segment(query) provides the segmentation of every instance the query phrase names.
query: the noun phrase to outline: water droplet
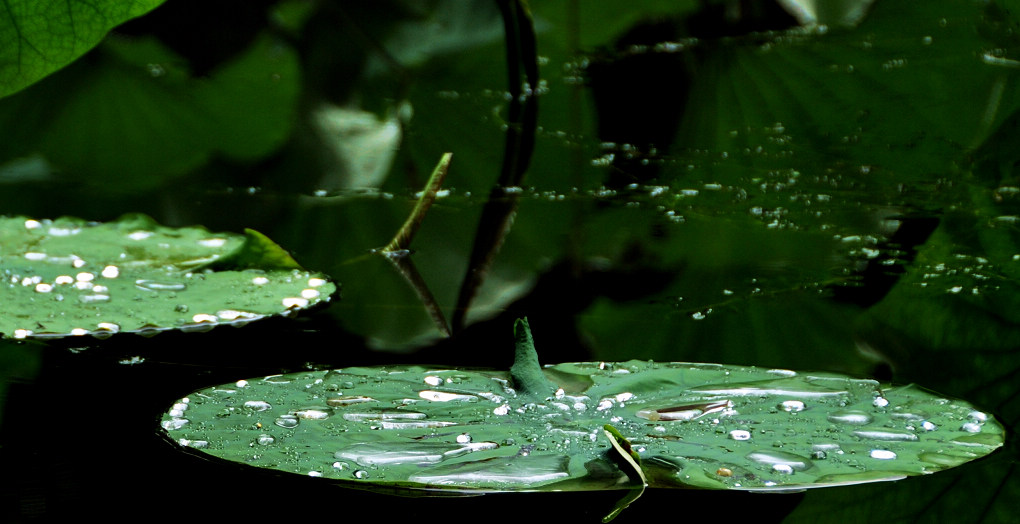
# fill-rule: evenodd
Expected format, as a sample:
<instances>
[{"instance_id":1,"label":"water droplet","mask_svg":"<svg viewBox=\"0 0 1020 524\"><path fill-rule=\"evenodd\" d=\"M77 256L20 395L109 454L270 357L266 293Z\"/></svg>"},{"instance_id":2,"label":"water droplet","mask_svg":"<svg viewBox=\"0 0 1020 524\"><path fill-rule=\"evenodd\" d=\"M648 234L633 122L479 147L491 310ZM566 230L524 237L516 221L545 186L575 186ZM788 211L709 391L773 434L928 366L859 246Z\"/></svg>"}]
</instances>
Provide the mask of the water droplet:
<instances>
[{"instance_id":1,"label":"water droplet","mask_svg":"<svg viewBox=\"0 0 1020 524\"><path fill-rule=\"evenodd\" d=\"M305 298L299 297L290 297L282 299L282 304L285 308L289 309L298 308L304 308L308 306L309 300Z\"/></svg>"},{"instance_id":2,"label":"water droplet","mask_svg":"<svg viewBox=\"0 0 1020 524\"><path fill-rule=\"evenodd\" d=\"M269 283L269 279L263 276L259 276L252 279L252 283L259 286L265 285Z\"/></svg>"},{"instance_id":3,"label":"water droplet","mask_svg":"<svg viewBox=\"0 0 1020 524\"><path fill-rule=\"evenodd\" d=\"M286 415L282 415L275 420L274 424L280 427L287 429L292 429L297 427L299 423L298 418L294 415L288 414Z\"/></svg>"},{"instance_id":4,"label":"water droplet","mask_svg":"<svg viewBox=\"0 0 1020 524\"><path fill-rule=\"evenodd\" d=\"M739 441L746 441L751 439L751 433L746 430L731 430L728 435L731 439Z\"/></svg>"},{"instance_id":5,"label":"water droplet","mask_svg":"<svg viewBox=\"0 0 1020 524\"><path fill-rule=\"evenodd\" d=\"M435 402L464 401L477 401L478 397L472 395L430 390L426 390L419 392L419 397L423 399Z\"/></svg>"},{"instance_id":6,"label":"water droplet","mask_svg":"<svg viewBox=\"0 0 1020 524\"><path fill-rule=\"evenodd\" d=\"M969 421L961 425L961 430L970 433L977 433L981 432L981 424L973 421Z\"/></svg>"},{"instance_id":7,"label":"water droplet","mask_svg":"<svg viewBox=\"0 0 1020 524\"><path fill-rule=\"evenodd\" d=\"M136 287L143 290L156 292L163 291L184 291L187 287L186 283L157 281L146 279L140 279L135 281Z\"/></svg>"},{"instance_id":8,"label":"water droplet","mask_svg":"<svg viewBox=\"0 0 1020 524\"><path fill-rule=\"evenodd\" d=\"M875 449L870 451L870 457L881 460L891 460L897 457L896 453L892 451L880 449Z\"/></svg>"},{"instance_id":9,"label":"water droplet","mask_svg":"<svg viewBox=\"0 0 1020 524\"><path fill-rule=\"evenodd\" d=\"M889 400L884 397L879 396L879 397L874 398L872 402L873 406L881 408L887 407L889 404Z\"/></svg>"},{"instance_id":10,"label":"water droplet","mask_svg":"<svg viewBox=\"0 0 1020 524\"><path fill-rule=\"evenodd\" d=\"M788 466L791 470L801 471L809 469L814 466L810 459L788 452L776 450L760 450L749 453L746 457L751 460L774 468L777 465L783 465Z\"/></svg>"},{"instance_id":11,"label":"water droplet","mask_svg":"<svg viewBox=\"0 0 1020 524\"><path fill-rule=\"evenodd\" d=\"M369 477L369 475L367 471L363 470L358 470L354 471L353 476L358 479L364 479Z\"/></svg>"},{"instance_id":12,"label":"water droplet","mask_svg":"<svg viewBox=\"0 0 1020 524\"><path fill-rule=\"evenodd\" d=\"M495 449L499 446L492 442L470 443L457 444L442 442L384 442L362 442L353 444L335 452L334 457L338 459L350 460L362 466L368 466L411 463L416 464L433 464L438 463L447 458L458 457L475 451Z\"/></svg>"},{"instance_id":13,"label":"water droplet","mask_svg":"<svg viewBox=\"0 0 1020 524\"><path fill-rule=\"evenodd\" d=\"M458 435L456 438L456 442L464 444L465 443L470 443L472 439L470 435L466 433L465 433Z\"/></svg>"},{"instance_id":14,"label":"water droplet","mask_svg":"<svg viewBox=\"0 0 1020 524\"><path fill-rule=\"evenodd\" d=\"M272 405L268 402L260 400L251 400L245 402L243 406L253 411L259 412L268 410L272 409Z\"/></svg>"},{"instance_id":15,"label":"water droplet","mask_svg":"<svg viewBox=\"0 0 1020 524\"><path fill-rule=\"evenodd\" d=\"M857 410L847 410L830 413L827 417L828 422L856 425L863 425L872 422L873 418L871 415L865 412Z\"/></svg>"},{"instance_id":16,"label":"water droplet","mask_svg":"<svg viewBox=\"0 0 1020 524\"><path fill-rule=\"evenodd\" d=\"M441 486L468 486L502 488L509 486L525 486L530 487L570 477L569 469L570 457L563 455L540 454L536 453L505 458L500 461L471 461L439 465L410 476L408 481Z\"/></svg>"},{"instance_id":17,"label":"water droplet","mask_svg":"<svg viewBox=\"0 0 1020 524\"><path fill-rule=\"evenodd\" d=\"M364 396L342 396L326 399L326 405L334 407L340 407L367 402L375 402L376 400L370 397Z\"/></svg>"},{"instance_id":18,"label":"water droplet","mask_svg":"<svg viewBox=\"0 0 1020 524\"><path fill-rule=\"evenodd\" d=\"M264 445L263 446L272 444L275 442L275 438L271 435L267 434L260 434L257 438L256 442L260 445Z\"/></svg>"},{"instance_id":19,"label":"water droplet","mask_svg":"<svg viewBox=\"0 0 1020 524\"><path fill-rule=\"evenodd\" d=\"M799 412L804 410L805 406L804 402L797 400L787 400L780 403L778 407L784 411L789 412Z\"/></svg>"},{"instance_id":20,"label":"water droplet","mask_svg":"<svg viewBox=\"0 0 1020 524\"><path fill-rule=\"evenodd\" d=\"M117 266L107 265L101 272L101 276L110 279L115 278L119 276L119 269Z\"/></svg>"},{"instance_id":21,"label":"water droplet","mask_svg":"<svg viewBox=\"0 0 1020 524\"><path fill-rule=\"evenodd\" d=\"M917 435L909 431L901 430L878 428L873 429L861 429L853 431L853 434L861 438L884 441L918 441Z\"/></svg>"},{"instance_id":22,"label":"water droplet","mask_svg":"<svg viewBox=\"0 0 1020 524\"><path fill-rule=\"evenodd\" d=\"M307 409L296 410L291 413L300 419L313 420L324 420L330 417L331 412L328 408L324 409L314 408L309 408Z\"/></svg>"}]
</instances>

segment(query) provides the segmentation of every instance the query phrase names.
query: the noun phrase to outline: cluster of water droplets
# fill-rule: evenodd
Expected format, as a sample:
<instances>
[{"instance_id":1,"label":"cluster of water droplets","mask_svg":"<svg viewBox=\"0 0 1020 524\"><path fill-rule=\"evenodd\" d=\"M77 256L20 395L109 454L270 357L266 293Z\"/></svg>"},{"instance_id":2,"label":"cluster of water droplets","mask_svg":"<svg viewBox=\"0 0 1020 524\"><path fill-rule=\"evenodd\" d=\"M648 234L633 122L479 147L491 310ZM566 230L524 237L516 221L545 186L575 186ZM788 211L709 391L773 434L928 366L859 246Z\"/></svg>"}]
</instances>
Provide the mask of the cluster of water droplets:
<instances>
[{"instance_id":1,"label":"cluster of water droplets","mask_svg":"<svg viewBox=\"0 0 1020 524\"><path fill-rule=\"evenodd\" d=\"M576 377L545 398L517 394L505 373L409 367L362 368L272 376L199 391L178 402L164 417L163 428L185 445L256 465L353 482L410 483L436 489L528 489L570 478L611 485L627 478L613 463L611 447L601 430L606 423L616 427L642 458L642 466L668 485L747 489L790 489L895 478L934 471L978 457L1001 443L1001 427L987 415L963 403L932 397L915 387L880 389L878 382L831 375L689 363L571 363L551 367L559 377ZM193 424L201 410L201 424Z\"/></svg>"}]
</instances>

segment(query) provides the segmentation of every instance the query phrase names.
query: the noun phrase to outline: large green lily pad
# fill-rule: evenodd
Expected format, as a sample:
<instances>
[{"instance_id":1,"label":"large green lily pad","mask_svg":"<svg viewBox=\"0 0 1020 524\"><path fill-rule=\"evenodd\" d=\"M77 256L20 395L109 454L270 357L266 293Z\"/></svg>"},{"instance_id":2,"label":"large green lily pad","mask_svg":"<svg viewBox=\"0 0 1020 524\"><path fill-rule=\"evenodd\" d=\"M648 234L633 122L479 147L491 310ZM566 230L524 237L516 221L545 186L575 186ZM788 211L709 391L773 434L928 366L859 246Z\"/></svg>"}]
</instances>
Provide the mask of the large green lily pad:
<instances>
[{"instance_id":1,"label":"large green lily pad","mask_svg":"<svg viewBox=\"0 0 1020 524\"><path fill-rule=\"evenodd\" d=\"M0 333L9 338L50 338L90 334L101 337L120 332L151 334L173 329L201 331L223 324L239 325L271 315L287 315L328 300L337 288L323 276L303 270L285 251L260 233L249 230L245 234L213 233L201 227L167 228L142 215L129 215L111 223L96 223L74 218L39 220L22 217L0 217L0 273L3 285L3 300L0 304Z\"/></svg>"},{"instance_id":2,"label":"large green lily pad","mask_svg":"<svg viewBox=\"0 0 1020 524\"><path fill-rule=\"evenodd\" d=\"M985 456L1003 444L1004 428L991 416L962 401L944 398L916 386L895 386L828 373L800 373L787 370L698 363L630 361L564 363L542 370L555 389L548 396L516 390L511 372L438 368L421 366L361 367L296 373L243 380L199 390L176 402L162 417L162 427L173 440L202 453L248 465L323 478L375 490L436 490L462 492L631 489L636 481L623 469L603 426L615 427L637 454L648 485L655 487L779 491L890 480L936 472Z\"/></svg>"}]
</instances>

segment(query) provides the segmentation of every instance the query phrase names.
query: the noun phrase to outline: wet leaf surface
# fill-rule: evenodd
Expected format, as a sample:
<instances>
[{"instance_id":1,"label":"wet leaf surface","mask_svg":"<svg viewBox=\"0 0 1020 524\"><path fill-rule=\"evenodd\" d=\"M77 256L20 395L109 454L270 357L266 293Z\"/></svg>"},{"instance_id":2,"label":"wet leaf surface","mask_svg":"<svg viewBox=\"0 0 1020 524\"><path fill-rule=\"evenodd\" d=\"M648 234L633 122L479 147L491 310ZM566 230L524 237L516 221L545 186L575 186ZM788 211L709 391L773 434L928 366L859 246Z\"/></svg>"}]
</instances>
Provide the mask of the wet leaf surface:
<instances>
[{"instance_id":1,"label":"wet leaf surface","mask_svg":"<svg viewBox=\"0 0 1020 524\"><path fill-rule=\"evenodd\" d=\"M325 478L366 488L474 491L585 490L631 489L630 472L619 468L602 426L611 423L636 451L650 487L783 491L893 480L940 471L983 457L1004 444L1004 429L993 417L963 401L944 398L915 386L894 386L832 374L708 364L629 362L564 363L546 368L552 377L562 374L590 377L592 385L569 395L561 389L546 398L517 394L507 372L406 366L353 368L287 374L234 382L199 390L176 402L163 416L162 427L178 443L206 454L252 466Z\"/></svg>"},{"instance_id":2,"label":"wet leaf surface","mask_svg":"<svg viewBox=\"0 0 1020 524\"><path fill-rule=\"evenodd\" d=\"M287 315L328 301L337 288L323 276L302 269L285 251L262 234L250 230L244 235L211 232L203 228L167 228L142 215L129 215L116 222L98 223L69 218L38 220L22 217L0 218L0 270L3 276L4 299L0 319L0 333L9 338L55 338L86 335L104 338L122 331L150 335L167 330L206 331L220 324L238 326L272 315Z\"/></svg>"}]
</instances>

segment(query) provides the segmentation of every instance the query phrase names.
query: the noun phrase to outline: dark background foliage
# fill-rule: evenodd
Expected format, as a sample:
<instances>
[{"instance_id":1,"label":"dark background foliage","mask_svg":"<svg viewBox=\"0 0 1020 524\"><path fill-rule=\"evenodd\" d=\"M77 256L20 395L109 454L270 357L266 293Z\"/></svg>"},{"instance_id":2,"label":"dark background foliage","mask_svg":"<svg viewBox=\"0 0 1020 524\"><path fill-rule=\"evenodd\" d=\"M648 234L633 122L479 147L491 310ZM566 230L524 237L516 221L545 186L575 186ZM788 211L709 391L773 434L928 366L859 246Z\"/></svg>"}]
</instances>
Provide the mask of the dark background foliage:
<instances>
[{"instance_id":1,"label":"dark background foliage","mask_svg":"<svg viewBox=\"0 0 1020 524\"><path fill-rule=\"evenodd\" d=\"M921 385L988 409L1014 431L1020 414L1020 289L1017 23L1015 1L829 2L814 22L791 1L532 2L534 52L529 19L509 17L517 3L486 1L444 2L215 1L170 0L150 13L119 26L92 52L0 102L0 211L39 218L72 215L103 222L129 212L147 213L168 226L200 224L214 230L258 229L292 252L304 266L332 275L344 288L337 303L296 320L274 320L236 330L37 345L4 343L0 357L3 398L0 426L4 516L11 520L107 514L155 515L153 519L420 515L523 519L547 504L565 517L600 518L607 498L580 494L504 495L458 500L397 498L343 490L209 462L182 453L160 436L156 419L174 399L204 385L310 367L410 362L508 367L512 319L528 315L543 361L648 359L701 361L835 371ZM979 463L892 484L828 489L790 496L652 492L619 518L686 517L694 508L788 522L1011 521L1020 492L1015 436L1003 450ZM370 250L385 245L403 221L437 159L447 150L455 154L445 190L412 243L412 260L456 334L445 339L412 286ZM477 289L469 285L475 264L487 260Z\"/></svg>"}]
</instances>

